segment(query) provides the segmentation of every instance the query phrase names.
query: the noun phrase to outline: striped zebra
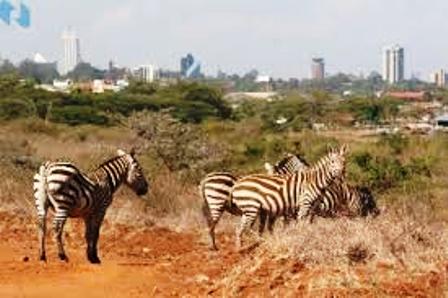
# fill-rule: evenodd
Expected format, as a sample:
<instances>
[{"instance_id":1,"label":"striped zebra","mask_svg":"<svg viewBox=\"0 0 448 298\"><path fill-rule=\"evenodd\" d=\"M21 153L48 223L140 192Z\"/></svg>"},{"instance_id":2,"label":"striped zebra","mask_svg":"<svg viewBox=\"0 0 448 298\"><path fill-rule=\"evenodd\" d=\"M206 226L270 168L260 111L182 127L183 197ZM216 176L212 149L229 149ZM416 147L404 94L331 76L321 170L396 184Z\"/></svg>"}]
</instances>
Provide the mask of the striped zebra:
<instances>
[{"instance_id":1,"label":"striped zebra","mask_svg":"<svg viewBox=\"0 0 448 298\"><path fill-rule=\"evenodd\" d=\"M62 238L63 227L68 217L80 217L84 219L85 225L85 236L87 244L87 258L92 263L100 263L97 251L97 244L99 236L99 232L106 210L111 203L115 192L122 183L126 184L138 195L145 195L148 190L148 184L141 167L136 159L134 149L129 154L119 149L115 157L103 163L88 176L84 174L73 164L69 162L45 162L34 176L34 195L38 218L39 259L46 262L45 242L46 230L46 218L48 207L54 212L53 227L56 241L58 246L58 255L61 260L68 260L63 247Z\"/></svg>"},{"instance_id":2,"label":"striped zebra","mask_svg":"<svg viewBox=\"0 0 448 298\"><path fill-rule=\"evenodd\" d=\"M331 150L327 155L322 158L313 166L302 171L295 172L291 175L276 176L270 175L250 175L238 180L232 188L230 197L231 201L242 213L241 223L236 232L236 243L239 248L241 245L241 238L244 231L260 216L260 226L264 226L266 219L269 218L268 227L271 231L277 216L283 215L296 214L300 220L308 217L313 206L322 194L323 190L331 184L335 180L343 175L345 168L345 161L346 147L342 146L339 150Z\"/></svg>"},{"instance_id":3,"label":"striped zebra","mask_svg":"<svg viewBox=\"0 0 448 298\"><path fill-rule=\"evenodd\" d=\"M355 186L349 184L343 179L338 179L325 189L321 197L313 207L313 216L328 217L346 216L349 217L366 217L371 214L374 217L378 216L380 212L373 195L367 187Z\"/></svg>"},{"instance_id":4,"label":"striped zebra","mask_svg":"<svg viewBox=\"0 0 448 298\"><path fill-rule=\"evenodd\" d=\"M199 191L204 203L202 210L207 222L209 230L209 235L212 249L217 250L215 238L215 228L225 210L226 211L234 215L241 215L241 211L230 203L230 191L235 183L240 177L228 172L214 172L208 174L201 182L199 186ZM274 166L271 166L270 170L273 174L277 173L278 174L285 173L294 169L300 168L307 165L300 157L288 153L287 156ZM285 221L287 221L287 217L285 217ZM263 232L261 228L260 233ZM270 164L266 163L265 166Z\"/></svg>"},{"instance_id":5,"label":"striped zebra","mask_svg":"<svg viewBox=\"0 0 448 298\"><path fill-rule=\"evenodd\" d=\"M329 186L324 190L322 196L313 204L312 216L331 217L335 217L339 215L345 215L351 217L365 217L369 215L377 216L380 212L377 206L372 193L367 187L353 186L346 182L342 177L341 179L337 179ZM297 171L305 169L309 166L305 160L298 155L288 154L285 158L273 165L265 162L265 167L268 173L279 172L286 175L290 175Z\"/></svg>"}]
</instances>

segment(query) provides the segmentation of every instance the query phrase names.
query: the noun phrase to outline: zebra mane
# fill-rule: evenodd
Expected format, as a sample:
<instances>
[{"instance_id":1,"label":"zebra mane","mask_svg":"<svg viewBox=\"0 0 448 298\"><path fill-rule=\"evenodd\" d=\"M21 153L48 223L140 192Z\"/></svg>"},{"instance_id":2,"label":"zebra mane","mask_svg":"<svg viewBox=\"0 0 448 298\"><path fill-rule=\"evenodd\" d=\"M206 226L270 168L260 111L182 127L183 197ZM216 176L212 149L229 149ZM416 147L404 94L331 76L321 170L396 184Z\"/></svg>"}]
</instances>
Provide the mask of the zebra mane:
<instances>
[{"instance_id":1,"label":"zebra mane","mask_svg":"<svg viewBox=\"0 0 448 298\"><path fill-rule=\"evenodd\" d=\"M115 156L103 162L99 165L96 167L94 171L100 170L99 169L104 167L105 165L115 161L123 157L119 155L117 156Z\"/></svg>"},{"instance_id":2,"label":"zebra mane","mask_svg":"<svg viewBox=\"0 0 448 298\"><path fill-rule=\"evenodd\" d=\"M285 157L279 161L273 166L276 168L282 168L288 163L293 160L298 160L303 166L308 167L309 167L309 165L303 157L298 154L295 154L287 153Z\"/></svg>"}]
</instances>

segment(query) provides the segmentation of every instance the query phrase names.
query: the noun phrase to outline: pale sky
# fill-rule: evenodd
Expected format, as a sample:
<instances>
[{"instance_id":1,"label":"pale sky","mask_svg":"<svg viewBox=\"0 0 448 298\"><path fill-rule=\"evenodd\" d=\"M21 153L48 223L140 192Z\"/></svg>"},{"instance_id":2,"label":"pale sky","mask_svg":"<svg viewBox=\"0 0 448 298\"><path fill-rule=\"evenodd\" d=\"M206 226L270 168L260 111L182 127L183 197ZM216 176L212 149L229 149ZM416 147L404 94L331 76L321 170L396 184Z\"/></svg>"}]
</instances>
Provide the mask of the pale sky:
<instances>
[{"instance_id":1,"label":"pale sky","mask_svg":"<svg viewBox=\"0 0 448 298\"><path fill-rule=\"evenodd\" d=\"M162 68L178 69L180 56L190 52L201 60L203 72L214 75L219 68L228 73L242 73L256 67L262 73L277 77L308 77L311 58L315 56L325 57L328 72L368 73L372 70L381 71L381 50L383 46L396 43L405 47L405 61L407 78L413 72L425 80L434 69L448 68L448 1L444 0L131 0L127 1L121 0L23 0L30 6L32 13L31 29L23 29L15 25L7 26L0 19L0 56L17 61L39 52L49 60L62 60L62 45L61 34L68 25L75 29L80 38L83 59L97 66L106 67L108 60L112 59L121 66L135 66L141 64L154 64Z\"/></svg>"}]
</instances>

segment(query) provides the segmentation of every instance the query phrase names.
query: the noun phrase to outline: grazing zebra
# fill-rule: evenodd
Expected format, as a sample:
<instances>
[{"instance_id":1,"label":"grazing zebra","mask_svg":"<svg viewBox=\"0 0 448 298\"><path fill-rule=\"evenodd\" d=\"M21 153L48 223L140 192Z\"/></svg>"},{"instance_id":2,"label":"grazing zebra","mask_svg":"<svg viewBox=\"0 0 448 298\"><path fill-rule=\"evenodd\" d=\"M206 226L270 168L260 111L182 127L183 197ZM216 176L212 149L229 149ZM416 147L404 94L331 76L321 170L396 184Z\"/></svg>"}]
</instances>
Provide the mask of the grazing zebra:
<instances>
[{"instance_id":1,"label":"grazing zebra","mask_svg":"<svg viewBox=\"0 0 448 298\"><path fill-rule=\"evenodd\" d=\"M199 192L204 202L202 210L207 222L211 244L211 248L217 250L215 239L215 228L225 210L226 211L234 215L241 215L241 211L230 203L230 192L234 184L240 177L228 172L214 172L208 174L201 182L199 186ZM270 171L274 174L281 174L289 172L287 171L293 172L293 169L298 169L307 165L300 157L288 153L287 156L278 163L270 168ZM287 217L285 215L285 221L287 221ZM265 166L270 165L266 162Z\"/></svg>"},{"instance_id":2,"label":"grazing zebra","mask_svg":"<svg viewBox=\"0 0 448 298\"><path fill-rule=\"evenodd\" d=\"M237 181L231 191L230 199L232 204L236 205L242 212L242 216L241 223L236 232L236 243L239 248L241 245L241 237L246 228L249 227L260 215L260 230L262 225L263 227L267 217L269 218L268 227L271 231L276 217L280 215L297 214L299 219L303 219L307 217L316 201L322 195L322 191L331 184L333 180L342 176L345 168L345 161L346 147L342 146L339 150L331 150L327 155L322 158L313 166L302 171L295 172L291 175L278 176L266 175L249 175Z\"/></svg>"},{"instance_id":3,"label":"grazing zebra","mask_svg":"<svg viewBox=\"0 0 448 298\"><path fill-rule=\"evenodd\" d=\"M365 187L353 186L347 183L342 177L341 179L337 179L329 186L324 190L322 196L314 203L312 210L312 216L317 215L323 217L334 217L338 215L345 215L351 217L365 217L369 215L377 216L380 212L377 206L374 198L370 190ZM297 171L302 170L308 167L307 162L297 155L288 154L288 156L278 162L273 166L268 163L265 163L265 167L268 173L279 172L286 175L290 175Z\"/></svg>"},{"instance_id":4,"label":"grazing zebra","mask_svg":"<svg viewBox=\"0 0 448 298\"><path fill-rule=\"evenodd\" d=\"M45 243L46 227L46 216L49 206L54 213L53 226L56 240L58 247L58 255L61 260L67 260L62 241L62 234L64 225L68 217L83 217L85 224L85 236L87 244L87 258L92 263L100 263L97 251L97 244L99 236L99 232L105 213L113 198L114 193L122 183L126 184L138 195L145 195L148 190L148 183L139 164L136 159L134 149L129 154L119 149L116 156L102 164L88 176L82 173L74 164L67 162L45 162L34 176L34 195L38 218L39 257L41 261L46 261Z\"/></svg>"},{"instance_id":5,"label":"grazing zebra","mask_svg":"<svg viewBox=\"0 0 448 298\"><path fill-rule=\"evenodd\" d=\"M355 186L348 184L344 179L336 179L329 187L325 189L320 199L316 201L315 205L313 207L313 216L316 215L323 217L334 217L338 216L359 217L367 217L369 214L375 217L379 215L380 211L376 204L374 197L370 190L366 187Z\"/></svg>"}]
</instances>

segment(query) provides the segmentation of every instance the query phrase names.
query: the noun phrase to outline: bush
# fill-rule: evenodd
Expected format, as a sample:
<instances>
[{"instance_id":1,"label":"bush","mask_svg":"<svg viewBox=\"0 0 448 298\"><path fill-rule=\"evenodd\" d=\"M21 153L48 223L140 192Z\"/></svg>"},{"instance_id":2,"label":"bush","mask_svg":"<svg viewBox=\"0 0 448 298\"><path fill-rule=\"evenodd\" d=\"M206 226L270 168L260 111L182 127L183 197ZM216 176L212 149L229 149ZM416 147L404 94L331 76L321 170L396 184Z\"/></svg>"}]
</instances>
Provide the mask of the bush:
<instances>
[{"instance_id":1,"label":"bush","mask_svg":"<svg viewBox=\"0 0 448 298\"><path fill-rule=\"evenodd\" d=\"M106 115L90 107L86 106L66 106L62 107L54 107L52 110L51 117L50 119L55 122L61 123L65 123L71 125L89 124L104 125L110 124L109 119Z\"/></svg>"},{"instance_id":2,"label":"bush","mask_svg":"<svg viewBox=\"0 0 448 298\"><path fill-rule=\"evenodd\" d=\"M6 120L10 120L20 118L32 116L36 114L35 108L32 102L25 100L12 98L0 99L0 119Z\"/></svg>"}]
</instances>

